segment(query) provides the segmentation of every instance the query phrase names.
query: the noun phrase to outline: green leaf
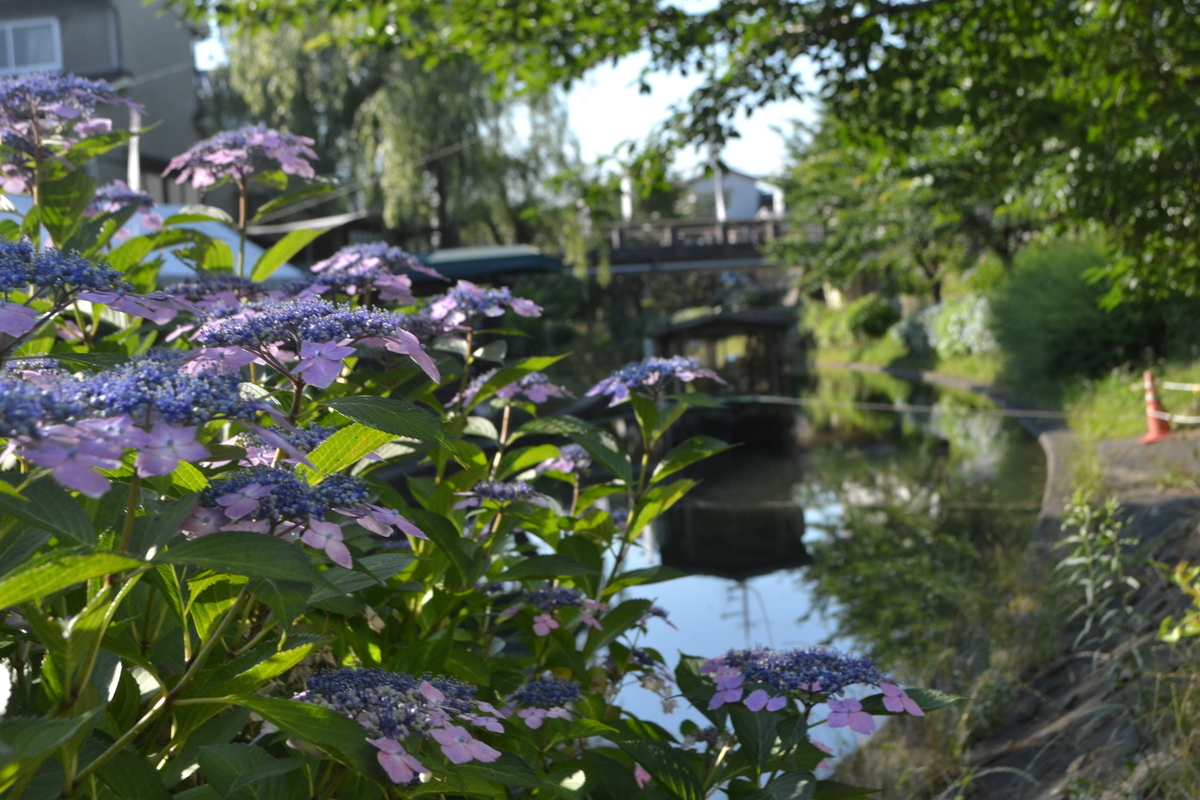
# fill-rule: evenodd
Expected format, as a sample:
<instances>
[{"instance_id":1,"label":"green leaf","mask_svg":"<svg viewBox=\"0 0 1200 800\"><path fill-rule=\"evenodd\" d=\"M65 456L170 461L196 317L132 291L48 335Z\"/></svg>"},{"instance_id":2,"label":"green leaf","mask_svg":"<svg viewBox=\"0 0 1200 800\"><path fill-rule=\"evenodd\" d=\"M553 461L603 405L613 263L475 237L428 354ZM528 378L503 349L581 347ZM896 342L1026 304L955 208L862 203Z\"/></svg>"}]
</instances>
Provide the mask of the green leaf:
<instances>
[{"instance_id":1,"label":"green leaf","mask_svg":"<svg viewBox=\"0 0 1200 800\"><path fill-rule=\"evenodd\" d=\"M120 798L135 798L149 800L165 800L169 795L158 773L148 761L130 748L119 753L97 771L99 776Z\"/></svg>"},{"instance_id":2,"label":"green leaf","mask_svg":"<svg viewBox=\"0 0 1200 800\"><path fill-rule=\"evenodd\" d=\"M755 712L740 704L734 704L728 711L741 748L760 773L765 770L777 737L776 732L779 718L774 714L763 711Z\"/></svg>"},{"instance_id":3,"label":"green leaf","mask_svg":"<svg viewBox=\"0 0 1200 800\"><path fill-rule=\"evenodd\" d=\"M251 589L257 598L268 605L285 630L289 629L291 623L305 611L313 588L308 583L275 579L256 578L252 582Z\"/></svg>"},{"instance_id":4,"label":"green leaf","mask_svg":"<svg viewBox=\"0 0 1200 800\"><path fill-rule=\"evenodd\" d=\"M172 484L180 487L189 492L200 492L208 486L208 480L201 471L188 462L180 461L178 466L170 475Z\"/></svg>"},{"instance_id":5,"label":"green leaf","mask_svg":"<svg viewBox=\"0 0 1200 800\"><path fill-rule=\"evenodd\" d=\"M286 734L318 746L343 763L370 777L383 782L387 779L376 759L377 750L367 743L364 729L356 722L334 711L298 701L252 696L232 698L236 704L250 709L275 725Z\"/></svg>"},{"instance_id":6,"label":"green leaf","mask_svg":"<svg viewBox=\"0 0 1200 800\"><path fill-rule=\"evenodd\" d=\"M601 630L590 629L588 639L584 651L585 656L589 656L609 643L614 641L626 631L638 623L653 604L651 600L643 599L631 599L623 602L611 610L600 620Z\"/></svg>"},{"instance_id":7,"label":"green leaf","mask_svg":"<svg viewBox=\"0 0 1200 800\"><path fill-rule=\"evenodd\" d=\"M229 743L241 733L249 719L251 713L249 709L241 708L234 708L206 721L198 727L188 736L184 745L162 770L164 784L171 787L183 780L183 775L197 765L200 748L212 745Z\"/></svg>"},{"instance_id":8,"label":"green leaf","mask_svg":"<svg viewBox=\"0 0 1200 800\"><path fill-rule=\"evenodd\" d=\"M714 438L705 436L695 436L674 448L659 462L654 471L650 483L655 483L672 474L694 463L731 448L733 446Z\"/></svg>"},{"instance_id":9,"label":"green leaf","mask_svg":"<svg viewBox=\"0 0 1200 800\"><path fill-rule=\"evenodd\" d=\"M255 216L250 220L250 224L255 224L265 216L274 212L305 200L320 196L333 191L334 187L329 184L317 184L292 192L274 198L258 207Z\"/></svg>"},{"instance_id":10,"label":"green leaf","mask_svg":"<svg viewBox=\"0 0 1200 800\"><path fill-rule=\"evenodd\" d=\"M652 567L642 568L619 574L605 589L605 594L609 595L629 586L649 584L671 580L681 577L686 574L677 569L660 565Z\"/></svg>"},{"instance_id":11,"label":"green leaf","mask_svg":"<svg viewBox=\"0 0 1200 800\"><path fill-rule=\"evenodd\" d=\"M126 272L131 268L141 262L144 257L154 249L156 236L150 235L143 235L134 237L114 248L108 254L106 259L111 266L121 272Z\"/></svg>"},{"instance_id":12,"label":"green leaf","mask_svg":"<svg viewBox=\"0 0 1200 800\"><path fill-rule=\"evenodd\" d=\"M571 433L572 440L584 448L596 462L606 468L616 477L628 484L632 482L632 466L628 455L616 438L606 431Z\"/></svg>"},{"instance_id":13,"label":"green leaf","mask_svg":"<svg viewBox=\"0 0 1200 800\"><path fill-rule=\"evenodd\" d=\"M561 415L552 417L536 418L522 425L517 431L522 434L559 435L569 436L578 434L597 433L599 429L584 421L569 415Z\"/></svg>"},{"instance_id":14,"label":"green leaf","mask_svg":"<svg viewBox=\"0 0 1200 800\"><path fill-rule=\"evenodd\" d=\"M813 800L817 786L817 780L814 774L807 770L793 770L781 774L769 782L765 788L743 796L745 800Z\"/></svg>"},{"instance_id":15,"label":"green leaf","mask_svg":"<svg viewBox=\"0 0 1200 800\"><path fill-rule=\"evenodd\" d=\"M234 225L235 221L229 213L218 207L201 204L190 204L182 207L179 212L166 218L163 222L163 227L169 228L176 225L203 222L215 222L228 225Z\"/></svg>"},{"instance_id":16,"label":"green leaf","mask_svg":"<svg viewBox=\"0 0 1200 800\"><path fill-rule=\"evenodd\" d=\"M246 744L209 745L200 749L199 764L205 779L227 800L286 800L286 783L277 775L272 775L269 771L276 761L262 748ZM251 786L240 780L260 769L268 770L262 778L255 781L258 785ZM235 796L235 782L239 789L246 788Z\"/></svg>"},{"instance_id":17,"label":"green leaf","mask_svg":"<svg viewBox=\"0 0 1200 800\"><path fill-rule=\"evenodd\" d=\"M313 604L330 598L354 593L368 587L382 585L390 577L413 561L415 557L405 554L381 554L359 559L355 565L358 569L351 570L335 566L324 572L321 576L332 586L316 591L309 600ZM395 569L381 568L378 575L369 567L370 559L389 558L388 566Z\"/></svg>"},{"instance_id":18,"label":"green leaf","mask_svg":"<svg viewBox=\"0 0 1200 800\"><path fill-rule=\"evenodd\" d=\"M33 564L20 567L13 573L0 580L0 609L36 600L96 577L144 566L143 562L110 552L84 553L65 551L56 551L36 560Z\"/></svg>"},{"instance_id":19,"label":"green leaf","mask_svg":"<svg viewBox=\"0 0 1200 800\"><path fill-rule=\"evenodd\" d=\"M656 781L660 787L679 800L703 800L704 796L701 783L682 752L665 743L646 741L621 741L618 745L644 768Z\"/></svg>"},{"instance_id":20,"label":"green leaf","mask_svg":"<svg viewBox=\"0 0 1200 800\"><path fill-rule=\"evenodd\" d=\"M0 722L0 741L8 751L5 756L20 761L31 761L43 757L66 742L88 723L99 713L98 709L77 717L67 718L35 717L9 717Z\"/></svg>"},{"instance_id":21,"label":"green leaf","mask_svg":"<svg viewBox=\"0 0 1200 800\"><path fill-rule=\"evenodd\" d=\"M952 704L965 698L930 689L918 688L908 688L904 691L912 698L923 711L932 711ZM873 715L902 715L907 712L893 712L886 709L883 703L884 694L876 694L862 699L863 710Z\"/></svg>"},{"instance_id":22,"label":"green leaf","mask_svg":"<svg viewBox=\"0 0 1200 800\"><path fill-rule=\"evenodd\" d=\"M25 501L7 493L0 493L0 512L7 513L53 534L81 544L91 544L95 542L93 523L77 500L64 490L49 476L30 483L21 490ZM8 472L6 476L16 481L19 476Z\"/></svg>"},{"instance_id":23,"label":"green leaf","mask_svg":"<svg viewBox=\"0 0 1200 800\"><path fill-rule=\"evenodd\" d=\"M475 557L479 546L465 539L446 518L439 514L415 508L411 513L412 519L447 558L459 576L460 585L466 586L474 576L475 568Z\"/></svg>"},{"instance_id":24,"label":"green leaf","mask_svg":"<svg viewBox=\"0 0 1200 800\"><path fill-rule=\"evenodd\" d=\"M28 558L50 539L51 533L24 524L12 526L0 541L0 575L6 573L14 567Z\"/></svg>"},{"instance_id":25,"label":"green leaf","mask_svg":"<svg viewBox=\"0 0 1200 800\"><path fill-rule=\"evenodd\" d=\"M830 780L821 780L817 782L813 800L856 800L857 798L868 797L881 791L877 789L869 789L853 786Z\"/></svg>"},{"instance_id":26,"label":"green leaf","mask_svg":"<svg viewBox=\"0 0 1200 800\"><path fill-rule=\"evenodd\" d=\"M318 446L308 457L316 469L314 470L302 464L297 468L297 473L306 479L310 485L318 484L323 476L337 472L356 463L378 447L391 441L396 435L369 427L360 423L354 423L336 432Z\"/></svg>"},{"instance_id":27,"label":"green leaf","mask_svg":"<svg viewBox=\"0 0 1200 800\"><path fill-rule=\"evenodd\" d=\"M250 278L255 281L264 281L272 275L290 259L299 252L311 242L329 230L327 227L318 229L304 229L291 231L264 253L255 265Z\"/></svg>"},{"instance_id":28,"label":"green leaf","mask_svg":"<svg viewBox=\"0 0 1200 800\"><path fill-rule=\"evenodd\" d=\"M63 153L63 157L77 167L81 167L87 162L96 157L125 144L131 139L134 133L130 131L117 130L89 136L77 142Z\"/></svg>"},{"instance_id":29,"label":"green leaf","mask_svg":"<svg viewBox=\"0 0 1200 800\"><path fill-rule=\"evenodd\" d=\"M173 545L155 557L155 562L186 565L227 573L266 578L319 581L319 576L315 568L298 545L256 533L239 531L219 532Z\"/></svg>"},{"instance_id":30,"label":"green leaf","mask_svg":"<svg viewBox=\"0 0 1200 800\"><path fill-rule=\"evenodd\" d=\"M181 527L191 513L199 499L198 493L183 497L174 503L159 505L152 513L136 518L128 552L143 557L161 547L175 535L180 533Z\"/></svg>"},{"instance_id":31,"label":"green leaf","mask_svg":"<svg viewBox=\"0 0 1200 800\"><path fill-rule=\"evenodd\" d=\"M208 696L222 696L255 692L262 688L268 681L286 672L301 662L311 651L316 643L312 641L307 641L284 649L276 650L274 644L268 644L251 653L253 658L247 660L253 664L230 679L204 688Z\"/></svg>"},{"instance_id":32,"label":"green leaf","mask_svg":"<svg viewBox=\"0 0 1200 800\"><path fill-rule=\"evenodd\" d=\"M58 359L59 360L78 363L98 369L109 369L120 366L132 360L129 356L107 353L56 353L46 353L41 357Z\"/></svg>"},{"instance_id":33,"label":"green leaf","mask_svg":"<svg viewBox=\"0 0 1200 800\"><path fill-rule=\"evenodd\" d=\"M423 408L399 399L360 396L342 398L326 401L326 405L347 417L366 426L395 435L426 442L435 441L447 446L451 444L438 419Z\"/></svg>"},{"instance_id":34,"label":"green leaf","mask_svg":"<svg viewBox=\"0 0 1200 800\"><path fill-rule=\"evenodd\" d=\"M55 243L61 244L67 241L78 226L84 212L90 203L97 185L96 179L80 171L70 173L63 177L45 182L42 186L38 207L40 211L41 221Z\"/></svg>"},{"instance_id":35,"label":"green leaf","mask_svg":"<svg viewBox=\"0 0 1200 800\"><path fill-rule=\"evenodd\" d=\"M598 574L596 570L568 556L559 554L537 555L525 558L502 573L495 579L499 581L515 581L539 578L574 577Z\"/></svg>"},{"instance_id":36,"label":"green leaf","mask_svg":"<svg viewBox=\"0 0 1200 800\"><path fill-rule=\"evenodd\" d=\"M681 499L690 489L696 485L696 480L683 479L664 486L658 486L648 491L635 506L633 512L630 516L627 530L629 535L636 536L659 516Z\"/></svg>"}]
</instances>

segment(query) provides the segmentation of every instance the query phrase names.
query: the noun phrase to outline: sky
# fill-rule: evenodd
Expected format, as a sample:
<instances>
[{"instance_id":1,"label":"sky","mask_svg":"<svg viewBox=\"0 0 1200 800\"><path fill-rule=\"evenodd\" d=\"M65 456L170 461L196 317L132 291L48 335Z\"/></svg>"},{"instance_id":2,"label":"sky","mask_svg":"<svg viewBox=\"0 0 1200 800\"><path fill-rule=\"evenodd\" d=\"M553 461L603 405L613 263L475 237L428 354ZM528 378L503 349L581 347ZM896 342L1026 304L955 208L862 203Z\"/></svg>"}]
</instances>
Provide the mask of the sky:
<instances>
[{"instance_id":1,"label":"sky","mask_svg":"<svg viewBox=\"0 0 1200 800\"><path fill-rule=\"evenodd\" d=\"M613 153L623 141L643 139L670 114L670 107L684 100L700 83L700 75L693 74L685 78L677 73L659 73L649 79L653 92L649 95L638 94L637 77L648 61L647 54L634 54L613 65L607 64L595 69L574 85L566 97L571 128L579 143L582 158L589 163ZM741 137L728 143L722 155L723 161L731 168L744 173L765 178L783 173L786 154L783 135L791 129L792 120L814 121L817 109L813 103L793 100L777 103L757 111L748 119L741 117L738 126ZM198 69L207 70L224 63L226 54L213 25L214 35L194 46ZM707 154L690 151L679 155L675 167L687 175L707 160ZM697 11L709 4L695 1L682 3L690 11Z\"/></svg>"}]
</instances>

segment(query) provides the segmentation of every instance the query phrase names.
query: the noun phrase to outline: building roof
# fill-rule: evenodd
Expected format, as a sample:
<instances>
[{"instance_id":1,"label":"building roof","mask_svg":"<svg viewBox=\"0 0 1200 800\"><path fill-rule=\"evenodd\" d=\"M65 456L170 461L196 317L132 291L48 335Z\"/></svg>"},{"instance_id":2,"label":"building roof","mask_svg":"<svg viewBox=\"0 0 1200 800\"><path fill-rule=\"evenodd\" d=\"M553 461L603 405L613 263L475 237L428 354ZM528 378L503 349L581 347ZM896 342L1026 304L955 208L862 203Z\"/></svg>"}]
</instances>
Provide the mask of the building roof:
<instances>
[{"instance_id":1,"label":"building roof","mask_svg":"<svg viewBox=\"0 0 1200 800\"><path fill-rule=\"evenodd\" d=\"M728 336L743 334L756 329L789 329L797 324L797 317L791 311L772 309L748 309L750 310L722 312L694 318L649 332L652 337L660 340L673 338L684 335L696 338L722 338Z\"/></svg>"},{"instance_id":2,"label":"building roof","mask_svg":"<svg viewBox=\"0 0 1200 800\"><path fill-rule=\"evenodd\" d=\"M492 246L448 248L419 255L419 261L435 269L451 280L481 280L504 274L538 272L558 273L562 271L563 265L559 259L547 255L538 248L526 245ZM413 276L414 282L432 281L436 279L418 273Z\"/></svg>"}]
</instances>

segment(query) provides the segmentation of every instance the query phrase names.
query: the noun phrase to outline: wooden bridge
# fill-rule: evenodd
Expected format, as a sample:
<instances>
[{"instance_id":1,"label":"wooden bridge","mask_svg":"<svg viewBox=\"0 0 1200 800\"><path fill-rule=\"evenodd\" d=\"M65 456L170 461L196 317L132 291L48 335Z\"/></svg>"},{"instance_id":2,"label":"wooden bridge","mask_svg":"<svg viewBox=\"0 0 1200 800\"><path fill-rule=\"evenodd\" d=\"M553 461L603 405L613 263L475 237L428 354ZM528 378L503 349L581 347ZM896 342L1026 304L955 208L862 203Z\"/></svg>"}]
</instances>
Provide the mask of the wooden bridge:
<instances>
[{"instance_id":1,"label":"wooden bridge","mask_svg":"<svg viewBox=\"0 0 1200 800\"><path fill-rule=\"evenodd\" d=\"M663 271L690 271L708 269L731 270L769 266L775 263L763 256L762 246L787 234L787 225L783 220L750 218L719 221L715 219L679 219L610 223L608 227L609 259L612 274L626 274Z\"/></svg>"}]
</instances>

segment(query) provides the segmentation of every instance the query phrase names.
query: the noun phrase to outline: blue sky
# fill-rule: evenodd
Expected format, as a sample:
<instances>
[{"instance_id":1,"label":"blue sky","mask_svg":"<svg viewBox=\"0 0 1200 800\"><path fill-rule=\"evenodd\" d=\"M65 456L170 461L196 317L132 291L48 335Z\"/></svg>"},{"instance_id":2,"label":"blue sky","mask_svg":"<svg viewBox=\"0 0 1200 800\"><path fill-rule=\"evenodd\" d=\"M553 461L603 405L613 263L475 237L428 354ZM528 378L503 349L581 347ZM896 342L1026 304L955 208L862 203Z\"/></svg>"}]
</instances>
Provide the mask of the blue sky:
<instances>
[{"instance_id":1,"label":"blue sky","mask_svg":"<svg viewBox=\"0 0 1200 800\"><path fill-rule=\"evenodd\" d=\"M570 125L578 141L583 159L589 162L613 152L623 141L643 138L668 116L670 107L684 100L699 83L700 77L694 74L685 78L676 73L658 73L648 80L654 91L649 95L638 94L637 77L649 59L645 54L635 54L614 65L605 65L592 71L567 94ZM815 117L815 105L810 102L790 101L771 105L755 112L751 118L738 120L741 138L728 143L722 159L732 168L761 178L782 173L786 155L783 134L789 130L793 119L812 121ZM199 69L209 69L225 60L224 48L215 36L196 45L196 59ZM680 154L675 167L687 174L706 160L706 155L698 152ZM699 11L712 3L701 0L684 0L681 5L689 11Z\"/></svg>"}]
</instances>

